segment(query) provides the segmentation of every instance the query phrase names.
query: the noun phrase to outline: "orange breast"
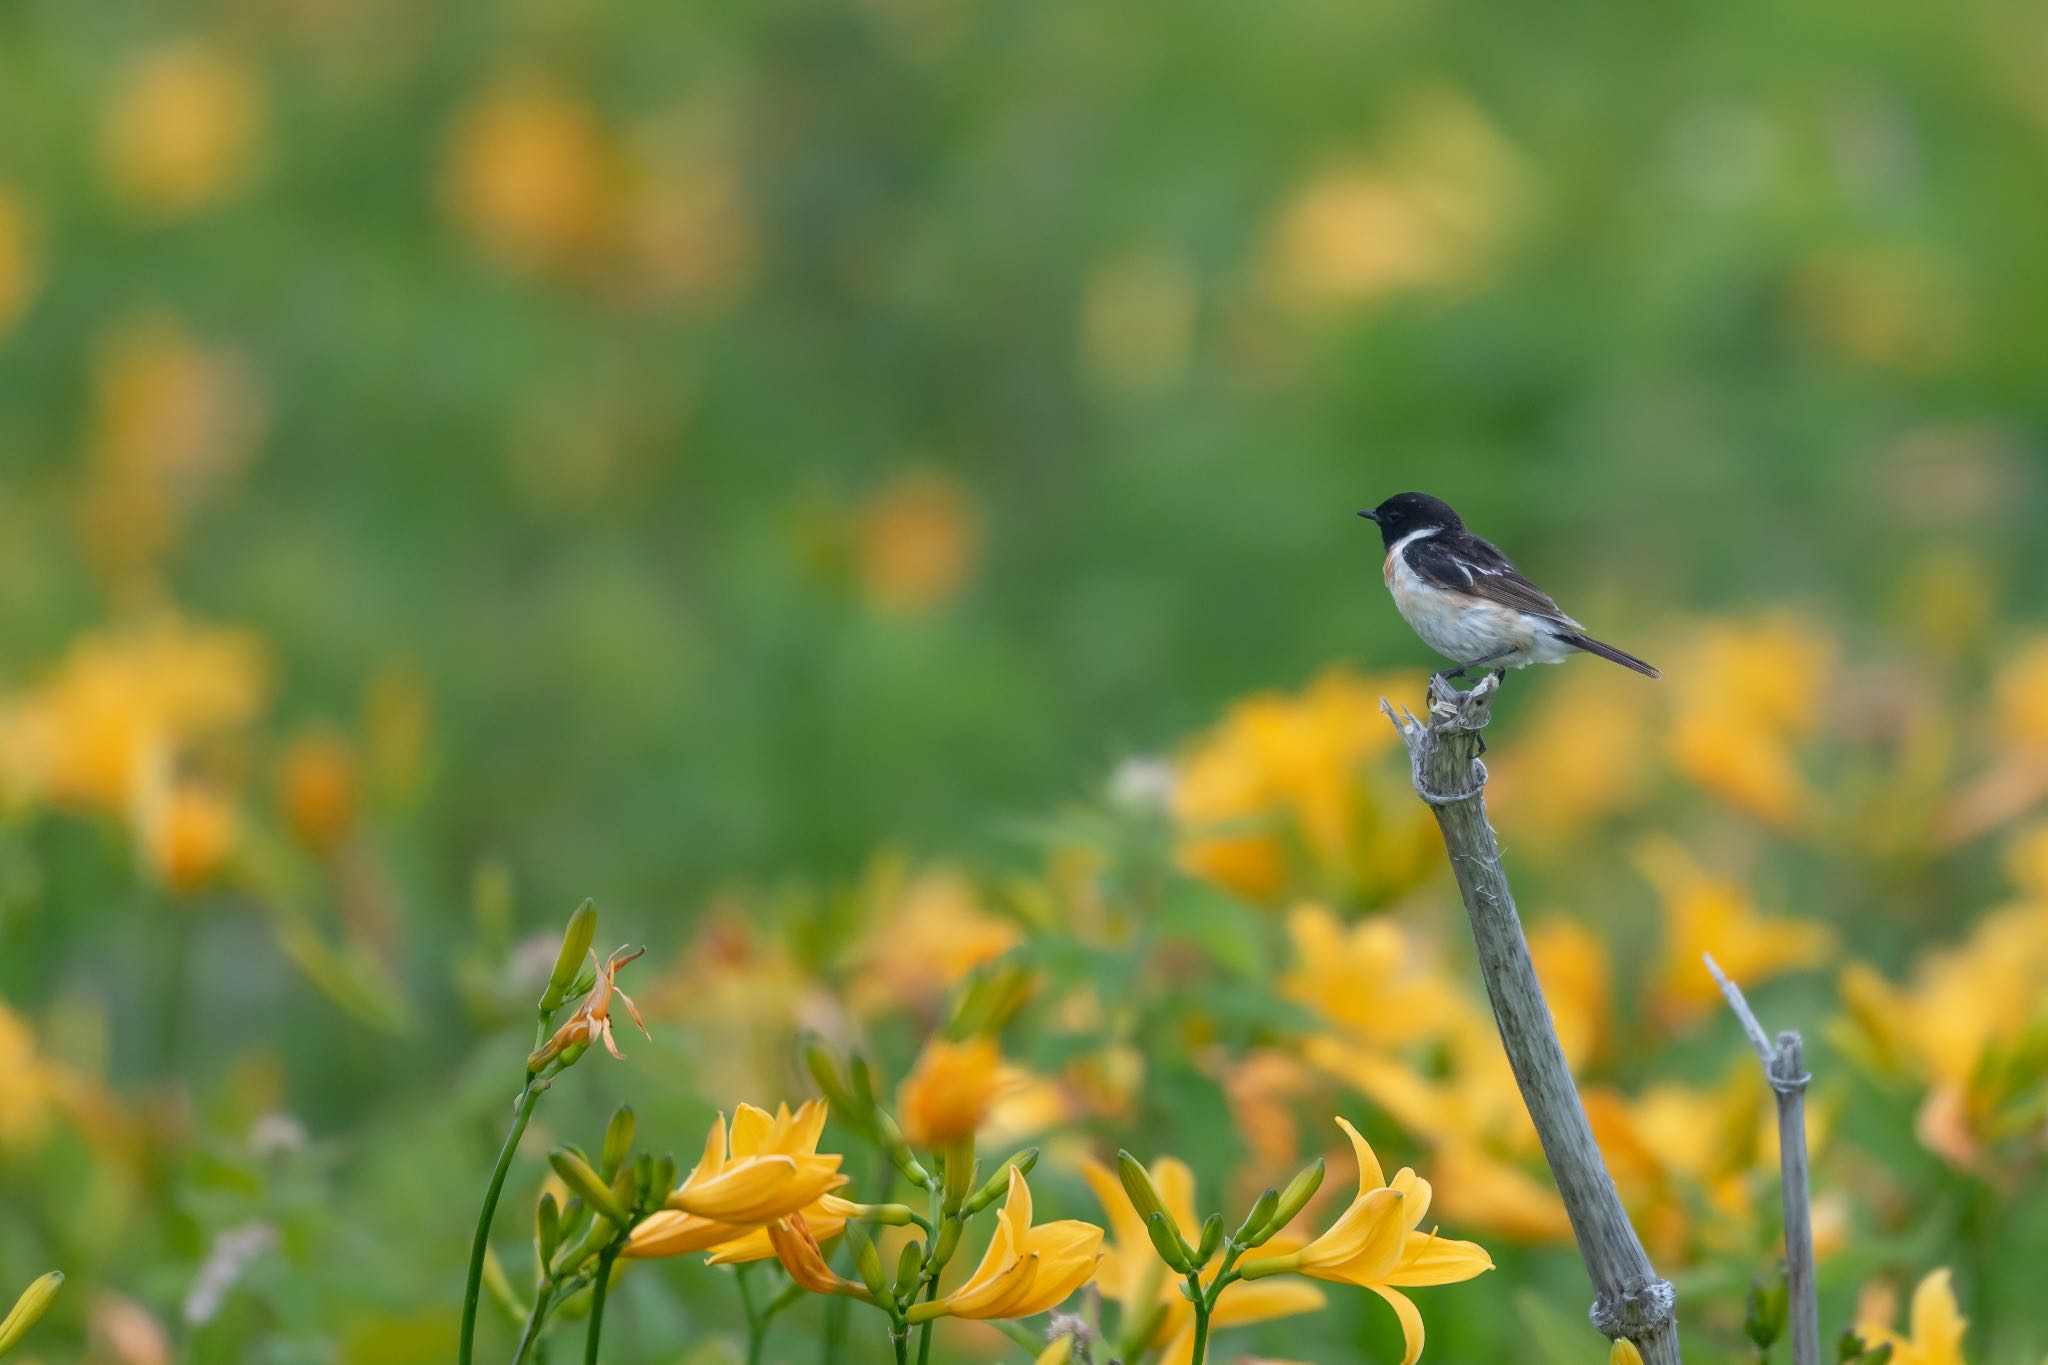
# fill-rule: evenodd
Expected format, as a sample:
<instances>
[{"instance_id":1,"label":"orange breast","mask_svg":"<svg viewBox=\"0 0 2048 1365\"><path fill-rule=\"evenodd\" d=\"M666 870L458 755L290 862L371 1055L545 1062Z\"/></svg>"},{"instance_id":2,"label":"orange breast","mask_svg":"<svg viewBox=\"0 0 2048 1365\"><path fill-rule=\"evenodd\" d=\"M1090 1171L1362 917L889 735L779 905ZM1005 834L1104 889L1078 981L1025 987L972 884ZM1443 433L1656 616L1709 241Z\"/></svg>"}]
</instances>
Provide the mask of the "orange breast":
<instances>
[{"instance_id":1,"label":"orange breast","mask_svg":"<svg viewBox=\"0 0 2048 1365\"><path fill-rule=\"evenodd\" d=\"M1391 588L1394 582L1396 554L1390 552L1386 557L1383 564L1383 578L1386 584Z\"/></svg>"}]
</instances>

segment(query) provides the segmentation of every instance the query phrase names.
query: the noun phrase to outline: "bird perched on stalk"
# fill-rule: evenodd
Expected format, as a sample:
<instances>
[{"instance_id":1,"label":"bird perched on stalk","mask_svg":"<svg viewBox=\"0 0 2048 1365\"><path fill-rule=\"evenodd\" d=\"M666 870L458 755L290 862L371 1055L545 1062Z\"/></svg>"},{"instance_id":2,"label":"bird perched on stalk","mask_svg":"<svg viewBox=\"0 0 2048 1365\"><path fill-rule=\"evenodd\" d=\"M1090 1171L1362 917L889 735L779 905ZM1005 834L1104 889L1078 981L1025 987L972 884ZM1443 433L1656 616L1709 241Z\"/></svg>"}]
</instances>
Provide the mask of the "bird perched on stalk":
<instances>
[{"instance_id":1,"label":"bird perched on stalk","mask_svg":"<svg viewBox=\"0 0 2048 1365\"><path fill-rule=\"evenodd\" d=\"M1593 654L1655 679L1660 671L1642 659L1587 635L1548 595L1521 574L1496 546L1467 530L1457 512L1438 497L1407 491L1357 514L1378 524L1387 552L1382 573L1399 612L1426 644L1455 662L1438 676L1460 678L1470 669L1491 665L1499 672L1536 663L1559 663L1579 651Z\"/></svg>"}]
</instances>

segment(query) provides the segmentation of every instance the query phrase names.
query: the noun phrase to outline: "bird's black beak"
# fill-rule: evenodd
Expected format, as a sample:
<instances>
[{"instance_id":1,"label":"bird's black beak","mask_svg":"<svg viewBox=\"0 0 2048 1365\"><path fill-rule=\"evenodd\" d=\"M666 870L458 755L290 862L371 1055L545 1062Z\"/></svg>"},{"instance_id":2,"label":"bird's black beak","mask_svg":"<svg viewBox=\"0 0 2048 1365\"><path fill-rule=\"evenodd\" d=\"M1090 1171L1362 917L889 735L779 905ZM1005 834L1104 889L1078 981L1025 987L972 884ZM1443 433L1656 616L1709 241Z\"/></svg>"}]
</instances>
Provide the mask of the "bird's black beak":
<instances>
[{"instance_id":1,"label":"bird's black beak","mask_svg":"<svg viewBox=\"0 0 2048 1365\"><path fill-rule=\"evenodd\" d=\"M1376 511L1372 509L1366 509L1358 512L1357 515L1361 517L1372 521L1378 523L1380 519Z\"/></svg>"}]
</instances>

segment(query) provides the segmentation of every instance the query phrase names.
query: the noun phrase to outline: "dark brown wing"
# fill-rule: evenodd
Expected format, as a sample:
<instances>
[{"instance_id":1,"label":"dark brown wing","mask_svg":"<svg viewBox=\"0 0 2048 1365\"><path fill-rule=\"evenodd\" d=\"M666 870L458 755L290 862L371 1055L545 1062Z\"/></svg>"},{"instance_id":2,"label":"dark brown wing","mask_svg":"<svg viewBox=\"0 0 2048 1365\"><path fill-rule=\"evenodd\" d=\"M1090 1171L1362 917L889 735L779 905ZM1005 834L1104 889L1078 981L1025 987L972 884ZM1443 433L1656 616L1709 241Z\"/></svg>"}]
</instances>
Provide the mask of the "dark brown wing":
<instances>
[{"instance_id":1,"label":"dark brown wing","mask_svg":"<svg viewBox=\"0 0 2048 1365\"><path fill-rule=\"evenodd\" d=\"M1484 539L1465 533L1449 536L1440 535L1425 537L1408 548L1409 562L1423 581L1444 590L1468 594L1528 614L1540 616L1574 628L1578 626L1546 593L1517 572L1505 555Z\"/></svg>"}]
</instances>

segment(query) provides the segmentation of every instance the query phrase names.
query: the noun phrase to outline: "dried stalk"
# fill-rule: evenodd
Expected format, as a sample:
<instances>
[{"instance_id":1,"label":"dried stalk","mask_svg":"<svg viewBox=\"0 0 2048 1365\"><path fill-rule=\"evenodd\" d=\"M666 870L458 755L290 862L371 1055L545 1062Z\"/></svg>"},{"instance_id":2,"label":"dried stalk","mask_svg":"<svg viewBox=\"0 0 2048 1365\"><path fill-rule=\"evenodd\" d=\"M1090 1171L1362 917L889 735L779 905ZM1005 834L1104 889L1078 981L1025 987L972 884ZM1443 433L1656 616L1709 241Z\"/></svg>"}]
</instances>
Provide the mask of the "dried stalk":
<instances>
[{"instance_id":1,"label":"dried stalk","mask_svg":"<svg viewBox=\"0 0 2048 1365\"><path fill-rule=\"evenodd\" d=\"M1810 1182L1803 1099L1810 1080L1803 1063L1803 1039L1797 1031L1780 1031L1774 1047L1737 985L1724 974L1710 954L1702 957L1758 1054L1777 1102L1789 1315L1795 1365L1820 1365L1821 1357L1810 1202Z\"/></svg>"},{"instance_id":2,"label":"dried stalk","mask_svg":"<svg viewBox=\"0 0 2048 1365\"><path fill-rule=\"evenodd\" d=\"M1465 693L1441 678L1431 680L1428 724L1382 700L1382 707L1409 747L1415 789L1435 812L1468 914L1482 974L1509 1060L1567 1211L1596 1296L1588 1317L1606 1337L1633 1340L1647 1365L1681 1365L1673 1286L1658 1276L1625 1212L1595 1140L1565 1059L1533 965L1484 807L1485 767L1477 758L1498 680L1491 675Z\"/></svg>"}]
</instances>

